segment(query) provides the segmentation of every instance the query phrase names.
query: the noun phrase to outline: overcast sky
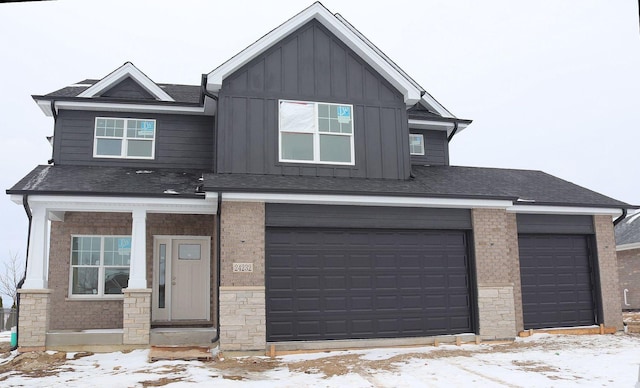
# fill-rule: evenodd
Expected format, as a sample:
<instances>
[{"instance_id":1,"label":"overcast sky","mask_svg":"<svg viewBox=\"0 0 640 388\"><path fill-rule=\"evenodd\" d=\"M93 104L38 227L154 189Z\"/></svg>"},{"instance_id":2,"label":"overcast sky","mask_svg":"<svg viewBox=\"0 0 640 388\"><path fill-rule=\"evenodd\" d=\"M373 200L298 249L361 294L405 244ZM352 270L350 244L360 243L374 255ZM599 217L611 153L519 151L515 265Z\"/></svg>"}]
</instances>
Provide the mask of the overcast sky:
<instances>
[{"instance_id":1,"label":"overcast sky","mask_svg":"<svg viewBox=\"0 0 640 388\"><path fill-rule=\"evenodd\" d=\"M541 170L623 201L640 205L640 182L638 170L640 91L640 41L637 0L441 0L346 1L326 0L322 3L333 13L340 13L456 116L475 121L451 142L451 164ZM200 84L200 77L312 3L308 1L206 1L190 0L160 1L86 1L62 0L58 1L0 4L0 129L2 149L0 153L0 187L8 189L38 164L46 164L52 150L44 137L52 135L53 120L42 113L30 96L34 94L45 94L87 78L101 78L129 60L157 83ZM12 253L25 257L27 220L23 209L6 198L0 200L0 260Z\"/></svg>"}]
</instances>

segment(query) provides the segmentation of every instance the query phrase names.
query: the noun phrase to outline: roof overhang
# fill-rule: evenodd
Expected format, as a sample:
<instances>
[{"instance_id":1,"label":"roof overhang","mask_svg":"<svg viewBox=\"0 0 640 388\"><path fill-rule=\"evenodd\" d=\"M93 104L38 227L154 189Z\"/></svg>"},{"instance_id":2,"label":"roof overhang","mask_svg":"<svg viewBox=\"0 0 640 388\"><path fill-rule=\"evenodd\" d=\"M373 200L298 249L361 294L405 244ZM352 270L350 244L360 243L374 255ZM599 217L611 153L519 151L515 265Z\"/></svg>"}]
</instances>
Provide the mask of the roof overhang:
<instances>
[{"instance_id":1,"label":"roof overhang","mask_svg":"<svg viewBox=\"0 0 640 388\"><path fill-rule=\"evenodd\" d=\"M426 92L420 86L353 27L342 18L333 14L319 2L316 2L267 34L215 69L207 75L207 90L215 93L221 89L224 79L258 56L279 41L305 24L314 19L319 22L362 58L398 90L402 93L407 106L412 106L420 100ZM440 112L445 112L447 116L451 115L448 111L433 99L434 109Z\"/></svg>"},{"instance_id":2,"label":"roof overhang","mask_svg":"<svg viewBox=\"0 0 640 388\"><path fill-rule=\"evenodd\" d=\"M205 97L204 105L185 105L166 103L167 104L158 103L146 104L138 102L111 102L91 100L86 100L79 98L75 98L55 99L55 97L33 96L34 99L46 116L52 117L55 108L56 115L60 109L96 111L121 112L154 113L171 113L193 115L204 115L211 116L215 115L217 108L217 102L209 97Z\"/></svg>"},{"instance_id":3,"label":"roof overhang","mask_svg":"<svg viewBox=\"0 0 640 388\"><path fill-rule=\"evenodd\" d=\"M54 220L64 219L64 212L130 212L136 209L143 209L148 213L195 214L217 214L217 196L214 192L212 195L204 196L200 199L194 198L156 198L134 197L111 197L60 195L29 195L28 202L31 208L43 208L47 210L49 219ZM11 195L11 200L19 205L23 205L23 195Z\"/></svg>"},{"instance_id":4,"label":"roof overhang","mask_svg":"<svg viewBox=\"0 0 640 388\"><path fill-rule=\"evenodd\" d=\"M457 126L456 134L460 133L463 130L469 126L470 122L465 121L447 120L448 121L433 119L409 119L408 122L409 128L446 131L448 136L450 136L454 129L457 121L458 128Z\"/></svg>"},{"instance_id":5,"label":"roof overhang","mask_svg":"<svg viewBox=\"0 0 640 388\"><path fill-rule=\"evenodd\" d=\"M127 77L131 78L159 101L174 102L173 98L165 92L153 81L130 62L127 62L96 83L79 94L78 97L88 98L97 97L103 92L116 85Z\"/></svg>"},{"instance_id":6,"label":"roof overhang","mask_svg":"<svg viewBox=\"0 0 640 388\"><path fill-rule=\"evenodd\" d=\"M623 244L615 246L617 251L622 251L636 249L640 249L640 242L636 242L636 243Z\"/></svg>"}]
</instances>

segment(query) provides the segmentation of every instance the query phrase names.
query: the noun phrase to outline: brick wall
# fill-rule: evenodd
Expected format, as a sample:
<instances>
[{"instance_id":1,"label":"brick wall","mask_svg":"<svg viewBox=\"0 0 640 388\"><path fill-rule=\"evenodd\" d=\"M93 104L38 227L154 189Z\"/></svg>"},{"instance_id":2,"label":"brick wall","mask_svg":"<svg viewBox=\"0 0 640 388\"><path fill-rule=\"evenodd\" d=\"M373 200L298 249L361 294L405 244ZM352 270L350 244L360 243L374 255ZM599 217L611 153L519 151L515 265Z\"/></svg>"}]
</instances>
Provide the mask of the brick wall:
<instances>
[{"instance_id":1,"label":"brick wall","mask_svg":"<svg viewBox=\"0 0 640 388\"><path fill-rule=\"evenodd\" d=\"M518 254L517 249L517 233L514 215L508 214L503 210L497 209L472 209L472 216L473 229L479 315L479 332L481 337L485 339L512 338L517 335L516 328L522 318L516 318L516 310L522 310L520 297L516 298L514 294L519 293L520 286Z\"/></svg>"},{"instance_id":2,"label":"brick wall","mask_svg":"<svg viewBox=\"0 0 640 388\"><path fill-rule=\"evenodd\" d=\"M226 202L222 201L221 235L221 286L264 286L265 256L264 250L265 242L265 208L264 203L250 202ZM233 262L240 263L253 263L253 273L233 273L232 268Z\"/></svg>"},{"instance_id":3,"label":"brick wall","mask_svg":"<svg viewBox=\"0 0 640 388\"><path fill-rule=\"evenodd\" d=\"M69 329L89 329L122 328L123 316L123 300L104 301L96 300L82 301L68 299L69 291L71 236L76 234L93 235L130 235L132 218L130 213L110 213L66 212L64 222L54 221L51 225L51 239L49 271L49 288L52 289L51 302L52 312L50 326L52 330ZM213 215L148 214L147 219L147 271L148 287L152 288L153 260L153 235L170 235L211 236L211 280L210 284L211 318L213 322L217 322L215 303L216 299L215 246L215 219Z\"/></svg>"},{"instance_id":4,"label":"brick wall","mask_svg":"<svg viewBox=\"0 0 640 388\"><path fill-rule=\"evenodd\" d=\"M597 215L593 217L594 219L594 224L596 235L596 240L598 263L600 278L601 296L603 311L604 325L615 327L620 330L623 328L622 323L622 319L619 282L618 277L618 266L615 247L616 247L613 226L611 216L601 215Z\"/></svg>"},{"instance_id":5,"label":"brick wall","mask_svg":"<svg viewBox=\"0 0 640 388\"><path fill-rule=\"evenodd\" d=\"M617 251L618 268L620 292L620 296L623 309L640 309L640 249L627 250ZM624 305L624 289L628 289L627 296L627 302L629 306Z\"/></svg>"},{"instance_id":6,"label":"brick wall","mask_svg":"<svg viewBox=\"0 0 640 388\"><path fill-rule=\"evenodd\" d=\"M222 350L264 350L266 345L265 292L264 287L265 253L265 208L264 203L246 202L223 202L221 212L221 248L220 345ZM240 263L253 263L253 273L233 273L232 266L233 262Z\"/></svg>"},{"instance_id":7,"label":"brick wall","mask_svg":"<svg viewBox=\"0 0 640 388\"><path fill-rule=\"evenodd\" d=\"M71 242L71 235L79 234L90 235L129 235L131 231L131 213L110 213L66 212L64 222L55 221L51 223L51 232L48 287L52 290L51 299L51 308L50 329L93 329L122 328L122 300L99 301L101 300L81 301L68 299L69 289Z\"/></svg>"}]
</instances>

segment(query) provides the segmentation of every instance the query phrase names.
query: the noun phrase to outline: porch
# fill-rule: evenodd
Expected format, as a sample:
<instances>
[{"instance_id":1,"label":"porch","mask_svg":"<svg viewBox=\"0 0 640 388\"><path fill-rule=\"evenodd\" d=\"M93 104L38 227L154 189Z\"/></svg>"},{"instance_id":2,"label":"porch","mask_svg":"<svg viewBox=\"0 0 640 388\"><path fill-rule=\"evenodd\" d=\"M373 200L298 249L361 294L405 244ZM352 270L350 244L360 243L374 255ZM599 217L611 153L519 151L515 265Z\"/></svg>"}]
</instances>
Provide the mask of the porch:
<instances>
[{"instance_id":1,"label":"porch","mask_svg":"<svg viewBox=\"0 0 640 388\"><path fill-rule=\"evenodd\" d=\"M212 340L217 340L217 311L216 220L217 204L215 199L202 197L197 199L164 198L160 200L111 199L111 203L85 198L38 198L30 199L32 218L27 277L20 294L19 348L23 350L37 349L124 348L146 347L150 345L211 345Z\"/></svg>"}]
</instances>

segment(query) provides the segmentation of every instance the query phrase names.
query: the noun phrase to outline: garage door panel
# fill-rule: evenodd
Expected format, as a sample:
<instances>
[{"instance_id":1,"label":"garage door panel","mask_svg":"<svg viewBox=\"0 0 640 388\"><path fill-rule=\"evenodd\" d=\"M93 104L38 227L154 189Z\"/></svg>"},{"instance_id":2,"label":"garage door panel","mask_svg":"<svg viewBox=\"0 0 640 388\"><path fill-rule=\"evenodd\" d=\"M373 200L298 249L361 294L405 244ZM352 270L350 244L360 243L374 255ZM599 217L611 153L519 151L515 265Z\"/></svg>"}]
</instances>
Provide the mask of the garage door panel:
<instances>
[{"instance_id":1,"label":"garage door panel","mask_svg":"<svg viewBox=\"0 0 640 388\"><path fill-rule=\"evenodd\" d=\"M581 235L519 235L519 241L523 310L525 329L590 325L595 323L595 311L593 287L588 247L588 237Z\"/></svg>"},{"instance_id":2,"label":"garage door panel","mask_svg":"<svg viewBox=\"0 0 640 388\"><path fill-rule=\"evenodd\" d=\"M460 231L392 231L343 229L339 230L267 228L267 336L269 341L358 338L404 337L472 332L470 293L465 233ZM291 326L289 334L273 331L285 321ZM283 310L292 303L282 303L283 294L288 294L295 304L289 312ZM280 298L278 309L274 312L274 297ZM271 265L273 257L278 258L277 266ZM299 265L298 257L304 257L303 266ZM292 283L293 287L287 291L283 286ZM303 303L295 303L299 298L306 298ZM286 281L285 273L294 279ZM272 290L272 284L280 287ZM303 329L298 326L305 322Z\"/></svg>"}]
</instances>

